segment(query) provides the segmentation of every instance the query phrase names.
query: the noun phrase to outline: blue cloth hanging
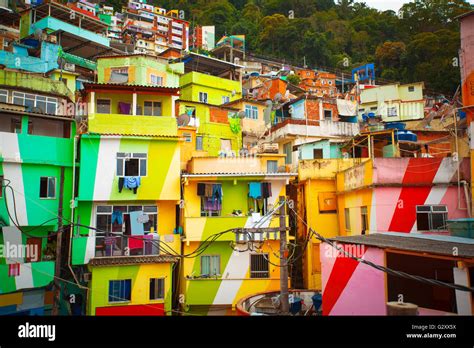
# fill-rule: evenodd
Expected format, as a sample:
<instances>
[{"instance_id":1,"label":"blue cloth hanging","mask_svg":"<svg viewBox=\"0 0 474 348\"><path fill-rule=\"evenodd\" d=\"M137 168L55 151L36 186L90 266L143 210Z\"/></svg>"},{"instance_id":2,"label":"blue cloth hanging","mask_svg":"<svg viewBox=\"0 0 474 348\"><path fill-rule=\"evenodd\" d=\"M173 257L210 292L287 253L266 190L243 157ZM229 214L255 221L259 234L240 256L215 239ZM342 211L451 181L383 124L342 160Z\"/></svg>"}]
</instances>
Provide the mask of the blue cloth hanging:
<instances>
[{"instance_id":1,"label":"blue cloth hanging","mask_svg":"<svg viewBox=\"0 0 474 348\"><path fill-rule=\"evenodd\" d=\"M249 185L249 197L253 198L254 199L258 199L262 197L261 183L257 182L250 182Z\"/></svg>"},{"instance_id":2,"label":"blue cloth hanging","mask_svg":"<svg viewBox=\"0 0 474 348\"><path fill-rule=\"evenodd\" d=\"M122 223L123 225L123 215L122 211L116 210L114 210L112 214L111 220L112 218L112 224L116 223L121 225Z\"/></svg>"}]
</instances>

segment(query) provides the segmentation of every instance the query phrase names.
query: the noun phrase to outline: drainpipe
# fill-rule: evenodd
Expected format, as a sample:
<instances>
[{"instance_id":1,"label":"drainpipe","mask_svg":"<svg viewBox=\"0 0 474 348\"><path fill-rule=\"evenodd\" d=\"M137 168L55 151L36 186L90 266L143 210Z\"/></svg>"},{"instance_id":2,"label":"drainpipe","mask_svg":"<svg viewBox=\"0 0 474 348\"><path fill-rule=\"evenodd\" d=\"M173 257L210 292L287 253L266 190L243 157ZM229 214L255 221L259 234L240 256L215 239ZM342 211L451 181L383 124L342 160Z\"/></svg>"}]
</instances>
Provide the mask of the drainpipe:
<instances>
[{"instance_id":1,"label":"drainpipe","mask_svg":"<svg viewBox=\"0 0 474 348\"><path fill-rule=\"evenodd\" d=\"M472 217L471 207L469 190L467 181L463 180L461 182L462 186L463 184L465 198L466 202L466 208L469 217Z\"/></svg>"}]
</instances>

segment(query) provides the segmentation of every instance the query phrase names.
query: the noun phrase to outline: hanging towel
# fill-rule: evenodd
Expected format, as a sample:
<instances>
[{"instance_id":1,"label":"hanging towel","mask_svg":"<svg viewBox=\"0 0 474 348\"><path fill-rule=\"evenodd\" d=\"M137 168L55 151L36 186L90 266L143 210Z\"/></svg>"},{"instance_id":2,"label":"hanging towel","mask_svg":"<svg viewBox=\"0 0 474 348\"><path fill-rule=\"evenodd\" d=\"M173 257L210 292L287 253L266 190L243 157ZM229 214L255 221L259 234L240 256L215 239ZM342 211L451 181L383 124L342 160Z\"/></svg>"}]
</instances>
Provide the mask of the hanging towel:
<instances>
[{"instance_id":1,"label":"hanging towel","mask_svg":"<svg viewBox=\"0 0 474 348\"><path fill-rule=\"evenodd\" d=\"M152 255L153 253L153 234L150 233L150 234L144 236L144 255Z\"/></svg>"},{"instance_id":2,"label":"hanging towel","mask_svg":"<svg viewBox=\"0 0 474 348\"><path fill-rule=\"evenodd\" d=\"M204 210L211 211L220 211L221 209L221 202L218 200L213 198L209 198L209 197L205 199L204 208Z\"/></svg>"},{"instance_id":3,"label":"hanging towel","mask_svg":"<svg viewBox=\"0 0 474 348\"><path fill-rule=\"evenodd\" d=\"M272 196L271 191L271 183L262 183L262 198L268 198Z\"/></svg>"},{"instance_id":4,"label":"hanging towel","mask_svg":"<svg viewBox=\"0 0 474 348\"><path fill-rule=\"evenodd\" d=\"M138 188L140 185L140 177L128 176L129 177L124 177L124 187L127 188L131 189Z\"/></svg>"},{"instance_id":5,"label":"hanging towel","mask_svg":"<svg viewBox=\"0 0 474 348\"><path fill-rule=\"evenodd\" d=\"M149 222L149 215L147 214L141 214L143 215L139 215L137 219L138 222L144 224L148 222Z\"/></svg>"},{"instance_id":6,"label":"hanging towel","mask_svg":"<svg viewBox=\"0 0 474 348\"><path fill-rule=\"evenodd\" d=\"M112 224L116 223L120 225L124 224L123 223L123 215L122 211L118 210L114 210L112 214Z\"/></svg>"},{"instance_id":7,"label":"hanging towel","mask_svg":"<svg viewBox=\"0 0 474 348\"><path fill-rule=\"evenodd\" d=\"M198 183L197 186L197 195L200 196L205 196L205 184L203 183Z\"/></svg>"},{"instance_id":8,"label":"hanging towel","mask_svg":"<svg viewBox=\"0 0 474 348\"><path fill-rule=\"evenodd\" d=\"M144 234L144 228L143 223L139 223L139 217L144 214L143 213L142 211L134 211L130 213L131 233L132 235L137 236L143 236Z\"/></svg>"},{"instance_id":9,"label":"hanging towel","mask_svg":"<svg viewBox=\"0 0 474 348\"><path fill-rule=\"evenodd\" d=\"M142 249L144 244L144 241L141 236L137 236L139 237L132 237L128 238L128 245L129 249Z\"/></svg>"},{"instance_id":10,"label":"hanging towel","mask_svg":"<svg viewBox=\"0 0 474 348\"><path fill-rule=\"evenodd\" d=\"M130 115L131 108L131 104L129 103L120 102L118 103L119 113L121 113L119 114Z\"/></svg>"},{"instance_id":11,"label":"hanging towel","mask_svg":"<svg viewBox=\"0 0 474 348\"><path fill-rule=\"evenodd\" d=\"M212 197L219 202L223 201L222 200L222 196L223 196L222 192L222 188L221 184L213 184L212 187Z\"/></svg>"},{"instance_id":12,"label":"hanging towel","mask_svg":"<svg viewBox=\"0 0 474 348\"><path fill-rule=\"evenodd\" d=\"M257 199L261 198L262 194L262 189L261 191L262 186L260 183L256 182L250 182L249 185L249 197L256 199Z\"/></svg>"}]
</instances>

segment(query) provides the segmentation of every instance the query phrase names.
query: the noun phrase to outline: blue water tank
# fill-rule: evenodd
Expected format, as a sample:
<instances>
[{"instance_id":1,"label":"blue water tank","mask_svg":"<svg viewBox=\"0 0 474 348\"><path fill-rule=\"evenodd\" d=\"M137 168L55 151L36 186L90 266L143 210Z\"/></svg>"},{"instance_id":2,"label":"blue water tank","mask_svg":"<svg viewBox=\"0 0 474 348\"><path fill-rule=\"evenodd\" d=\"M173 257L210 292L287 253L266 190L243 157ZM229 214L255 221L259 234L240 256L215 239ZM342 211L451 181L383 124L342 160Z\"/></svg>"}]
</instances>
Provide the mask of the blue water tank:
<instances>
[{"instance_id":1,"label":"blue water tank","mask_svg":"<svg viewBox=\"0 0 474 348\"><path fill-rule=\"evenodd\" d=\"M417 140L417 135L412 132L408 131L398 131L396 136L399 141L407 141L416 142Z\"/></svg>"},{"instance_id":2,"label":"blue water tank","mask_svg":"<svg viewBox=\"0 0 474 348\"><path fill-rule=\"evenodd\" d=\"M385 129L396 129L400 131L402 131L406 128L406 124L401 122L390 122L385 124Z\"/></svg>"}]
</instances>

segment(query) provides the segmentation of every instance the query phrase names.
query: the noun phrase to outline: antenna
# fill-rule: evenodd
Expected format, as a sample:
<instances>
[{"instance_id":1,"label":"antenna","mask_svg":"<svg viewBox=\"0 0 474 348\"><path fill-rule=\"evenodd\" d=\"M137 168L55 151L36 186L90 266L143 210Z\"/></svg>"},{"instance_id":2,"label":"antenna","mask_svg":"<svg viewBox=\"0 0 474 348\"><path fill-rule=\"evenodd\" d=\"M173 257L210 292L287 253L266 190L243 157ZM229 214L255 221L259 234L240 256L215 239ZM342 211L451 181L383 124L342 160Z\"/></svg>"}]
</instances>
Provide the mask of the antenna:
<instances>
[{"instance_id":1,"label":"antenna","mask_svg":"<svg viewBox=\"0 0 474 348\"><path fill-rule=\"evenodd\" d=\"M186 113L182 113L184 114L179 115L177 119L178 126L186 126L188 125L190 121L190 116Z\"/></svg>"}]
</instances>

